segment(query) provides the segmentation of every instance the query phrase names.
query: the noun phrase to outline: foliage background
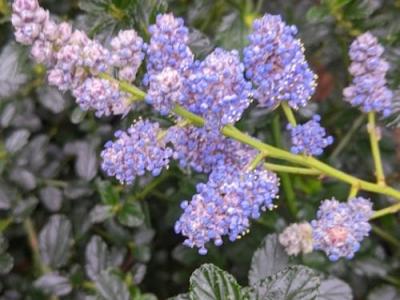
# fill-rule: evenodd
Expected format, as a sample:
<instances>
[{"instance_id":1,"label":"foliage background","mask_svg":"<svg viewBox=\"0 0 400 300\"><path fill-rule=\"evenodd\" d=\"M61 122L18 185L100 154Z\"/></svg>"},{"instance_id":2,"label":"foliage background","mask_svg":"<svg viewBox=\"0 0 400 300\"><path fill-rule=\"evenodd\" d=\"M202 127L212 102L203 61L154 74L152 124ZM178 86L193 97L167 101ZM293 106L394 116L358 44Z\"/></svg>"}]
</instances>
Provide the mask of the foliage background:
<instances>
[{"instance_id":1,"label":"foliage background","mask_svg":"<svg viewBox=\"0 0 400 300\"><path fill-rule=\"evenodd\" d=\"M9 2L0 0L0 234L0 299L48 299L43 284L33 284L41 272L26 235L32 227L37 231L41 260L71 280L73 289L64 299L84 299L96 289L86 271L100 260L108 266L116 267L137 299L152 299L142 295L150 292L162 300L187 290L190 274L204 262L213 263L234 275L241 284L246 285L251 256L267 233L278 232L295 220L312 219L321 200L334 196L339 199L346 199L349 186L324 178L286 177L277 211L266 213L252 225L251 232L240 241L211 249L206 257L199 256L197 252L183 247L181 237L174 234L173 225L181 212L179 201L191 198L197 182L207 180L204 176L173 166L158 178L144 177L128 188L119 185L102 174L99 168L99 154L106 140L110 139L115 130L125 128L138 116L148 116L152 113L145 107L125 118L96 119L93 114L80 112L69 94L62 94L45 84L45 69L32 63L25 48L15 43L9 21ZM303 121L316 111L323 116L323 122L336 141L323 158L335 166L363 178L373 180L373 168L364 118L360 112L342 101L341 90L349 82L347 49L352 39L361 32L371 30L386 47L385 55L391 65L388 80L395 91L400 83L400 0L300 0L296 1L184 0L84 0L59 1L48 0L39 2L61 20L67 19L93 36L106 42L121 28L134 28L147 38L147 28L158 12L172 11L176 15L184 17L191 30L191 46L199 59L216 47L243 49L251 20L265 13L281 14L287 23L297 25L306 49L308 59L319 76L319 86L311 105L299 112ZM301 263L342 279L351 285L355 299L400 299L400 259L400 229L398 216L388 216L375 222L371 238L364 241L362 248L354 260L331 263L320 253L314 253L299 259ZM252 108L239 124L240 128L273 144L286 145L283 118L279 114ZM400 188L400 129L395 129L400 120L398 112L389 120L382 121L382 151L389 184ZM372 195L376 209L387 206L391 200ZM61 281L57 285L66 288Z\"/></svg>"}]
</instances>

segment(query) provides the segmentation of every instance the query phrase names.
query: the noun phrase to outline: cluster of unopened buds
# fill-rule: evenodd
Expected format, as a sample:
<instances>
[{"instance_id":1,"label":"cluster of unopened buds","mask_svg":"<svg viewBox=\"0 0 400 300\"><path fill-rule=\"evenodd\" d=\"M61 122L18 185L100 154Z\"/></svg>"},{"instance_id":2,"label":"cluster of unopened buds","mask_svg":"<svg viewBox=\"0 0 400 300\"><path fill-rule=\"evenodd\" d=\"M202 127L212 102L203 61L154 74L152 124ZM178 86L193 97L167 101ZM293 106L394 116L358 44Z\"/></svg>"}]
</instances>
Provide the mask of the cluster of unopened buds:
<instances>
[{"instance_id":1,"label":"cluster of unopened buds","mask_svg":"<svg viewBox=\"0 0 400 300\"><path fill-rule=\"evenodd\" d=\"M297 27L286 25L279 16L267 15L255 20L241 63L240 52L217 48L202 61L197 60L189 47L189 31L182 20L170 14L158 15L155 24L149 27L150 40L145 43L134 30L120 31L107 48L78 29L74 31L68 23L57 23L49 17L49 13L40 7L37 0L15 0L12 19L17 41L31 47L31 57L48 68L48 82L62 91L70 91L84 111L93 111L97 117L128 114L134 107L135 95L121 88L121 82L128 85L134 82L148 90L141 97L160 114L175 119L176 125L166 129L151 120L138 120L126 131L116 131L114 141L107 142L102 153L102 169L123 184L132 184L136 177L149 173L156 177L175 159L181 167L209 174L208 182L197 184L197 192L190 201L182 201L183 214L175 224L175 231L185 236L185 245L198 248L200 254L206 254L208 241L221 246L225 235L233 242L248 232L251 220L259 218L263 211L272 209L276 206L273 201L279 195L279 179L275 173L265 168L262 155L252 147L223 135L223 129L239 121L254 98L261 107L273 109L281 105L294 111L306 106L316 89L316 78L305 58L303 44L296 37ZM323 201L314 222L290 225L279 237L289 254L307 253L314 249L325 251L332 261L342 257L351 258L358 249L362 240L370 231L369 219L372 214L372 203L368 200L360 197L343 204L334 199ZM345 100L367 112L373 111L390 114L391 93L386 86L385 77L388 65L381 57L383 49L369 32L356 39L350 49L350 56L353 62L349 70L354 77L353 84L344 90ZM293 122L289 126L292 153L310 157L322 154L325 148L333 143L333 139L320 124L320 116L315 116L308 122L300 126ZM204 126L187 122L176 111L176 106L201 119ZM141 78L135 77L145 59L145 75Z\"/></svg>"}]
</instances>

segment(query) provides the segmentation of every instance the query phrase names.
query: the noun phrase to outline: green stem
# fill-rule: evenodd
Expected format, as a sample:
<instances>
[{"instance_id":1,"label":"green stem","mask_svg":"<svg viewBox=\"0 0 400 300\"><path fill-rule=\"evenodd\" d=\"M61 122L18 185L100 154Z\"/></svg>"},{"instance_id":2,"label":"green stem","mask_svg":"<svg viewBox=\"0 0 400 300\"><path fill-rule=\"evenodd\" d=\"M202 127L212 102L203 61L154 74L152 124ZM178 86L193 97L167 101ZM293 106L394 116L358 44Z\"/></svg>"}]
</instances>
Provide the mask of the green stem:
<instances>
[{"instance_id":1,"label":"green stem","mask_svg":"<svg viewBox=\"0 0 400 300\"><path fill-rule=\"evenodd\" d=\"M281 149L274 147L244 133L239 130L232 125L227 125L220 130L224 135L238 141L248 145L260 151L267 152L269 157L280 159L303 166L320 171L323 174L347 183L351 185L359 186L360 190L362 190L389 196L395 198L396 200L400 200L400 191L397 190L388 186L384 186L366 181L353 176L328 165L312 157L301 155L297 155ZM178 105L174 108L174 112L178 115L186 119L196 126L204 126L204 119L199 116L188 111L182 107ZM145 93L136 87L127 89L125 89L125 83L124 86L119 86L127 92L137 97L141 96L143 100ZM132 86L126 83L126 85Z\"/></svg>"},{"instance_id":2,"label":"green stem","mask_svg":"<svg viewBox=\"0 0 400 300\"><path fill-rule=\"evenodd\" d=\"M363 122L365 118L365 114L361 114L354 122L351 128L341 140L339 144L334 150L331 155L330 158L332 160L336 159L350 141L355 132L359 129Z\"/></svg>"},{"instance_id":3,"label":"green stem","mask_svg":"<svg viewBox=\"0 0 400 300\"><path fill-rule=\"evenodd\" d=\"M371 149L375 166L375 168L377 183L381 185L385 185L385 178L383 168L380 151L379 144L379 140L380 138L378 133L378 129L376 125L376 116L375 112L369 112L368 115L368 131L370 139Z\"/></svg>"},{"instance_id":4,"label":"green stem","mask_svg":"<svg viewBox=\"0 0 400 300\"><path fill-rule=\"evenodd\" d=\"M280 173L285 173L301 175L321 175L321 172L317 170L307 168L299 167L295 167L270 163L265 163L265 168L271 171L274 171Z\"/></svg>"},{"instance_id":5,"label":"green stem","mask_svg":"<svg viewBox=\"0 0 400 300\"><path fill-rule=\"evenodd\" d=\"M399 212L400 210L400 203L396 203L398 204L395 204L386 208L376 211L370 219L374 219L379 218L385 216L389 214L393 214Z\"/></svg>"},{"instance_id":6,"label":"green stem","mask_svg":"<svg viewBox=\"0 0 400 300\"><path fill-rule=\"evenodd\" d=\"M282 186L285 196L286 204L293 218L296 218L298 211L296 199L296 196L294 192L291 180L289 174L285 173L281 173L280 175ZM280 119L279 115L276 115L273 120L272 125L272 130L275 143L278 147L282 148L283 146L281 138L281 126ZM291 111L289 107L290 113Z\"/></svg>"},{"instance_id":7,"label":"green stem","mask_svg":"<svg viewBox=\"0 0 400 300\"><path fill-rule=\"evenodd\" d=\"M281 102L281 106L286 117L289 123L293 126L297 126L296 118L295 117L293 112L291 108L286 101L282 101L284 102Z\"/></svg>"},{"instance_id":8,"label":"green stem","mask_svg":"<svg viewBox=\"0 0 400 300\"><path fill-rule=\"evenodd\" d=\"M393 276L387 275L383 277L382 278L389 283L398 287L400 287L400 280L397 278Z\"/></svg>"},{"instance_id":9,"label":"green stem","mask_svg":"<svg viewBox=\"0 0 400 300\"><path fill-rule=\"evenodd\" d=\"M372 225L372 231L377 235L388 242L394 245L398 249L400 249L400 241L390 234L388 233L384 230L380 228L375 225Z\"/></svg>"},{"instance_id":10,"label":"green stem","mask_svg":"<svg viewBox=\"0 0 400 300\"><path fill-rule=\"evenodd\" d=\"M27 218L23 223L26 232L28 237L29 244L33 254L33 258L34 264L38 267L40 274L44 274L49 272L51 270L43 263L42 262L39 249L39 245L37 235L35 230L34 225L31 219Z\"/></svg>"},{"instance_id":11,"label":"green stem","mask_svg":"<svg viewBox=\"0 0 400 300\"><path fill-rule=\"evenodd\" d=\"M352 199L352 198L356 197L359 191L359 186L355 185L352 185L350 189L349 195L348 196L348 200Z\"/></svg>"},{"instance_id":12,"label":"green stem","mask_svg":"<svg viewBox=\"0 0 400 300\"><path fill-rule=\"evenodd\" d=\"M23 225L27 234L30 247L33 254L33 258L34 264L38 269L41 276L42 275L51 272L50 268L43 263L41 259L38 240L34 225L31 219L29 218L28 218L24 220ZM56 296L52 296L51 295L50 300L57 300L60 299Z\"/></svg>"},{"instance_id":13,"label":"green stem","mask_svg":"<svg viewBox=\"0 0 400 300\"><path fill-rule=\"evenodd\" d=\"M162 175L157 177L147 184L145 188L139 193L135 194L133 197L133 199L142 200L150 193L160 184L170 177L170 175L169 174L164 172Z\"/></svg>"},{"instance_id":14,"label":"green stem","mask_svg":"<svg viewBox=\"0 0 400 300\"><path fill-rule=\"evenodd\" d=\"M8 16L10 13L10 9L6 0L0 0L0 13L5 16Z\"/></svg>"},{"instance_id":15,"label":"green stem","mask_svg":"<svg viewBox=\"0 0 400 300\"><path fill-rule=\"evenodd\" d=\"M40 183L46 185L48 185L54 187L64 188L68 187L68 183L65 181L58 180L46 179L39 179Z\"/></svg>"},{"instance_id":16,"label":"green stem","mask_svg":"<svg viewBox=\"0 0 400 300\"><path fill-rule=\"evenodd\" d=\"M123 81L119 81L110 75L106 73L103 73L99 74L99 76L100 78L116 82L119 84L119 88L123 91L124 91L134 96L134 100L136 100L141 101L139 100L144 100L146 93L141 90L135 86L130 84L127 82Z\"/></svg>"},{"instance_id":17,"label":"green stem","mask_svg":"<svg viewBox=\"0 0 400 300\"><path fill-rule=\"evenodd\" d=\"M253 171L266 156L268 154L264 152L260 152L250 163L246 169L249 171Z\"/></svg>"},{"instance_id":18,"label":"green stem","mask_svg":"<svg viewBox=\"0 0 400 300\"><path fill-rule=\"evenodd\" d=\"M13 221L11 217L10 217L8 218L7 218L0 220L0 233L4 232L8 227L9 226L12 224L12 220Z\"/></svg>"},{"instance_id":19,"label":"green stem","mask_svg":"<svg viewBox=\"0 0 400 300\"><path fill-rule=\"evenodd\" d=\"M90 281L83 281L82 283L82 287L87 290L89 291L96 292L97 292L96 286L95 283L94 283Z\"/></svg>"}]
</instances>

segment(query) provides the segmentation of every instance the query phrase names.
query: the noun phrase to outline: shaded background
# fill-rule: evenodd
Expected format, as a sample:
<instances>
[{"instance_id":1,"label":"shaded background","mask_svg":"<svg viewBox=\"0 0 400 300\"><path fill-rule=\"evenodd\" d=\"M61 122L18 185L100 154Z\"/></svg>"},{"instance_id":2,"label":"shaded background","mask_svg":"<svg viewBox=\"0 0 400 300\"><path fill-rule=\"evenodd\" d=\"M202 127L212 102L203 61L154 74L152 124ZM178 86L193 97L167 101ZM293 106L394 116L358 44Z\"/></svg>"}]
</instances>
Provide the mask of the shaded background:
<instances>
[{"instance_id":1,"label":"shaded background","mask_svg":"<svg viewBox=\"0 0 400 300\"><path fill-rule=\"evenodd\" d=\"M142 177L132 187L123 187L103 175L99 168L99 152L115 130L127 128L137 116L157 118L145 105L125 118L95 118L93 114L80 111L69 94L63 94L46 85L44 68L30 61L28 49L15 44L9 20L10 14L8 1L0 0L0 237L0 295L0 299L48 299L43 292L32 284L40 272L27 239L27 230L34 228L40 237L39 243L51 245L40 247L40 254L49 265L71 279L75 290L64 299L86 299L92 288L85 270L88 258L100 255L87 247L93 236L101 237L108 245L107 262L132 278L131 290L144 300L139 291L152 293L163 299L187 290L189 276L201 263L211 262L232 273L241 284L245 285L252 254L267 233L281 231L290 222L313 218L321 200L334 196L339 199L347 198L349 186L332 180L295 176L285 177L277 211L266 213L252 225L250 234L235 243L227 243L220 248L211 247L208 255L203 257L181 245L183 238L174 234L173 225L181 213L179 201L191 198L195 191L195 183L206 180L206 176L177 168L174 164L158 178ZM322 115L324 125L335 138L335 143L326 153L324 159L336 167L368 180L375 180L364 118L360 112L342 101L342 90L349 82L347 50L352 39L360 33L371 30L386 48L385 56L391 65L387 81L395 91L400 81L400 1L367 0L281 1L198 0L194 1L122 0L48 1L39 2L61 20L69 20L92 36L106 43L121 28L134 28L147 40L147 28L158 12L170 11L184 18L191 31L191 47L200 60L216 47L243 49L251 20L265 13L281 14L287 23L297 25L313 69L319 76L319 85L311 104L299 112L299 118L304 121L316 112ZM400 295L395 289L400 287L400 229L398 216L388 216L374 222L374 231L370 239L364 241L361 250L352 261L329 262L322 253L313 253L300 259L302 263L339 277L350 284L357 299L400 299ZM285 122L281 115L252 107L237 126L272 144L286 145ZM389 183L399 189L400 129L395 129L400 120L398 113L382 122L382 148L385 170ZM376 209L387 206L391 200L372 194ZM168 120L158 120L167 125Z\"/></svg>"}]
</instances>

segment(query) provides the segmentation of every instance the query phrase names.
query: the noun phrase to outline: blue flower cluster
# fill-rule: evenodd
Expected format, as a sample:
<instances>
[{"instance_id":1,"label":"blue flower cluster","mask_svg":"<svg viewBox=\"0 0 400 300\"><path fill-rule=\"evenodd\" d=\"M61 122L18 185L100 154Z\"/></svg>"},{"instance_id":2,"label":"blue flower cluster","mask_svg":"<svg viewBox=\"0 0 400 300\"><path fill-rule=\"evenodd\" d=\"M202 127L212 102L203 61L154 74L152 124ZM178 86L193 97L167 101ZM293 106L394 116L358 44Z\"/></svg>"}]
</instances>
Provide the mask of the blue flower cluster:
<instances>
[{"instance_id":1,"label":"blue flower cluster","mask_svg":"<svg viewBox=\"0 0 400 300\"><path fill-rule=\"evenodd\" d=\"M333 136L327 136L326 130L320 125L320 115L314 115L312 119L306 123L302 125L293 126L289 124L287 128L290 130L292 147L290 151L296 154L302 153L308 155L312 155L316 156L322 154L324 149L325 148L333 143Z\"/></svg>"},{"instance_id":2,"label":"blue flower cluster","mask_svg":"<svg viewBox=\"0 0 400 300\"><path fill-rule=\"evenodd\" d=\"M168 129L166 136L166 141L171 142L174 147L175 153L175 157L179 162L180 166L184 168L189 166L198 172L209 173L218 165L230 165L242 168L248 164L252 158L256 155L256 151L248 146L231 139L226 138L216 131L203 128L199 128L192 126L173 126Z\"/></svg>"},{"instance_id":3,"label":"blue flower cluster","mask_svg":"<svg viewBox=\"0 0 400 300\"><path fill-rule=\"evenodd\" d=\"M323 250L328 256L330 260L335 261L342 257L349 259L353 257L355 252L359 250L361 241L369 234L371 227L368 221L373 214L371 201L361 197L351 199L346 203L340 203L335 199L323 201L317 213L317 219L311 222L313 229L313 244L315 250Z\"/></svg>"},{"instance_id":4,"label":"blue flower cluster","mask_svg":"<svg viewBox=\"0 0 400 300\"><path fill-rule=\"evenodd\" d=\"M244 50L244 61L247 77L252 80L256 87L255 96L261 107L273 108L278 105L281 101L287 101L290 106L295 109L305 106L315 91L316 81L316 76L310 69L305 59L304 52L304 48L300 40L296 39L297 29L295 26L287 26L280 17L267 14L261 18L254 21L253 26L253 30L249 37L249 44Z\"/></svg>"},{"instance_id":5,"label":"blue flower cluster","mask_svg":"<svg viewBox=\"0 0 400 300\"><path fill-rule=\"evenodd\" d=\"M191 72L186 82L185 98L184 106L194 113L198 114L205 118L209 127L214 128L220 128L221 126L234 123L240 119L244 111L250 104L249 98L252 90L251 83L246 81L244 77L244 67L240 60L239 54L236 50L230 51L226 51L218 47L216 50L206 57L204 61L198 62L192 67Z\"/></svg>"},{"instance_id":6,"label":"blue flower cluster","mask_svg":"<svg viewBox=\"0 0 400 300\"><path fill-rule=\"evenodd\" d=\"M353 81L351 85L343 90L345 100L355 106L359 106L363 112L369 112L374 111L382 113L384 116L388 116L392 110L392 99L393 95L392 91L387 88L385 76L389 68L388 63L381 57L384 51L383 47L379 44L377 39L371 33L367 32L358 37L351 45L349 53L352 62L349 68L349 72L354 76Z\"/></svg>"},{"instance_id":7,"label":"blue flower cluster","mask_svg":"<svg viewBox=\"0 0 400 300\"><path fill-rule=\"evenodd\" d=\"M173 14L159 14L156 19L156 24L149 26L149 32L151 36L150 42L147 48L147 73L144 79L145 86L151 82L151 76L159 73L167 67L170 67L184 73L192 64L194 60L194 56L188 46L189 36L189 30L184 25L183 19L174 17Z\"/></svg>"},{"instance_id":8,"label":"blue flower cluster","mask_svg":"<svg viewBox=\"0 0 400 300\"><path fill-rule=\"evenodd\" d=\"M103 160L102 167L105 172L110 176L115 176L122 184L131 184L134 180L136 176L142 176L148 171L154 176L159 175L163 168L167 168L169 164L170 159L173 155L173 150L165 144L163 133L158 124L145 120L139 120L126 131L128 132L119 131L115 132L116 142L108 141L104 149L101 154Z\"/></svg>"},{"instance_id":9,"label":"blue flower cluster","mask_svg":"<svg viewBox=\"0 0 400 300\"><path fill-rule=\"evenodd\" d=\"M224 235L228 236L230 241L234 241L239 238L247 232L249 228L251 219L259 218L261 211L274 208L273 199L276 198L279 190L279 181L276 174L262 169L257 169L250 172L244 172L234 167L225 165L215 168L209 177L209 181L205 184L201 183L197 185L197 193L190 202L186 201L182 202L181 206L184 212L180 218L176 223L175 228L176 233L180 233L187 238L184 243L186 246L199 248L199 253L203 255L207 253L206 243L213 241L216 246L222 245Z\"/></svg>"}]
</instances>

